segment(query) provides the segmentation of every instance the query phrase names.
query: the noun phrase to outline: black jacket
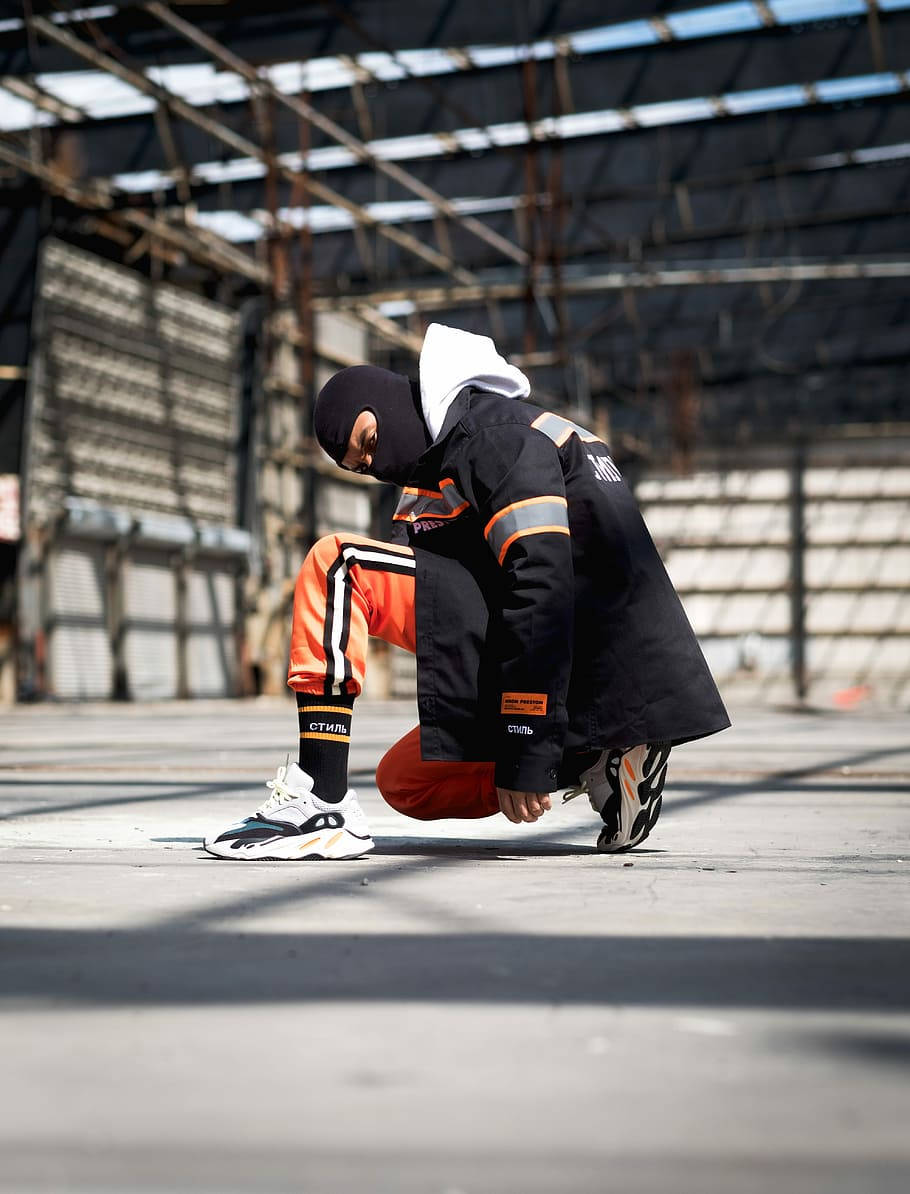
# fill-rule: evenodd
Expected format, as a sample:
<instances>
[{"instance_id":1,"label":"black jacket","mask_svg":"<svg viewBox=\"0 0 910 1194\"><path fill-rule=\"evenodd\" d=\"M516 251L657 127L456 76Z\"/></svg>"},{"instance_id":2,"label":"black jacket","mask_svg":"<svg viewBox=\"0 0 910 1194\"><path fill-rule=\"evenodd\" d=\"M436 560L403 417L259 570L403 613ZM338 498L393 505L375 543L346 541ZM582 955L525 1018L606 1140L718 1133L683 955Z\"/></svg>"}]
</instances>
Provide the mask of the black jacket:
<instances>
[{"instance_id":1,"label":"black jacket","mask_svg":"<svg viewBox=\"0 0 910 1194\"><path fill-rule=\"evenodd\" d=\"M578 758L586 749L667 740L678 744L728 727L729 719L692 630L632 496L602 441L578 426L525 402L467 388L454 400L437 441L421 457L394 517L405 526L417 560L416 603L418 690L422 756L428 760L495 760L498 786L545 792L577 780Z\"/></svg>"}]
</instances>

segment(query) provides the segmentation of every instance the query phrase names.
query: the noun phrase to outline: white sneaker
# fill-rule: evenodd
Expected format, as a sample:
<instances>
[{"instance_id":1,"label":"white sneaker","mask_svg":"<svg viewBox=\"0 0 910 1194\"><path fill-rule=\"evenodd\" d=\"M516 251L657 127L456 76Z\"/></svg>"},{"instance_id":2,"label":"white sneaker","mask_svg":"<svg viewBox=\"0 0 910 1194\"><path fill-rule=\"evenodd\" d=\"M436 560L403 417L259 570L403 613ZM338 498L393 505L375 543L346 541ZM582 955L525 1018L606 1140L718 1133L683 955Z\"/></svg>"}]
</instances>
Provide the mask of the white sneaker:
<instances>
[{"instance_id":1,"label":"white sneaker","mask_svg":"<svg viewBox=\"0 0 910 1194\"><path fill-rule=\"evenodd\" d=\"M603 751L593 765L581 774L579 786L564 795L564 802L582 794L587 794L592 807L601 817L605 824L598 837L597 847L600 852L619 852L629 850L646 839L656 823L660 813L670 747L668 742L640 745L624 751L616 748L609 748Z\"/></svg>"},{"instance_id":2,"label":"white sneaker","mask_svg":"<svg viewBox=\"0 0 910 1194\"><path fill-rule=\"evenodd\" d=\"M203 849L218 858L259 861L351 859L360 857L374 848L368 825L355 792L350 789L340 803L325 802L313 793L313 779L295 763L279 766L275 779L266 782L271 794L254 814L217 835L204 839Z\"/></svg>"}]
</instances>

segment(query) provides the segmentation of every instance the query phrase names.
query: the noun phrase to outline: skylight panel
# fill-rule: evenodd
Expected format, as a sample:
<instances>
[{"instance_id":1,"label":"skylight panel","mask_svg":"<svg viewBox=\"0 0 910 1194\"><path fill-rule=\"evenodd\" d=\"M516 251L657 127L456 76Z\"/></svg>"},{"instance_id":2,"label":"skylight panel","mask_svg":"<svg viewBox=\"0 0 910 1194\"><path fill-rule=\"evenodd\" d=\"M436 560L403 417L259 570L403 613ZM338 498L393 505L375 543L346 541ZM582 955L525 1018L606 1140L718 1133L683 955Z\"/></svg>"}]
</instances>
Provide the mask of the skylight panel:
<instances>
[{"instance_id":1,"label":"skylight panel","mask_svg":"<svg viewBox=\"0 0 910 1194\"><path fill-rule=\"evenodd\" d=\"M355 226L355 217L347 211L327 205L314 205L309 207L281 207L277 213L277 220L288 228L299 229L307 227L315 234L349 231ZM234 210L197 213L195 222L235 243L256 241L270 222L269 214L261 210L250 215ZM397 224L434 219L435 211L434 205L422 200L404 200L369 203L364 208L375 220L385 224ZM519 200L517 196L508 195L491 198L461 198L453 201L453 206L460 212L466 214L479 214L513 209Z\"/></svg>"},{"instance_id":2,"label":"skylight panel","mask_svg":"<svg viewBox=\"0 0 910 1194\"><path fill-rule=\"evenodd\" d=\"M422 49L420 50L405 50L397 53L396 57L399 63L404 66L409 74L418 77L441 75L454 72L458 69L456 62L446 49Z\"/></svg>"},{"instance_id":3,"label":"skylight panel","mask_svg":"<svg viewBox=\"0 0 910 1194\"><path fill-rule=\"evenodd\" d=\"M572 50L579 54L590 54L651 45L659 41L659 35L647 20L636 20L615 25L609 25L570 34L567 39Z\"/></svg>"},{"instance_id":4,"label":"skylight panel","mask_svg":"<svg viewBox=\"0 0 910 1194\"><path fill-rule=\"evenodd\" d=\"M630 109L630 114L637 123L645 127L669 125L688 121L709 119L716 114L715 106L708 97L695 97L689 99L661 102L637 106Z\"/></svg>"},{"instance_id":5,"label":"skylight panel","mask_svg":"<svg viewBox=\"0 0 910 1194\"><path fill-rule=\"evenodd\" d=\"M357 60L367 71L381 81L391 82L405 80L407 76L406 71L395 59L391 54L383 52L370 52L358 55Z\"/></svg>"},{"instance_id":6,"label":"skylight panel","mask_svg":"<svg viewBox=\"0 0 910 1194\"><path fill-rule=\"evenodd\" d=\"M489 126L488 131L493 144L498 147L505 147L525 144L529 141L529 136L527 124L523 122L512 122Z\"/></svg>"},{"instance_id":7,"label":"skylight panel","mask_svg":"<svg viewBox=\"0 0 910 1194\"><path fill-rule=\"evenodd\" d=\"M93 7L81 8L63 12L54 12L49 15L49 19L55 24L61 25L88 20L100 20L114 16L117 10L115 5L98 5ZM0 33L12 32L24 28L24 21L20 18L7 18L0 21Z\"/></svg>"},{"instance_id":8,"label":"skylight panel","mask_svg":"<svg viewBox=\"0 0 910 1194\"><path fill-rule=\"evenodd\" d=\"M398 56L383 52L366 52L352 61L335 57L273 64L262 71L282 93L293 94L302 90L319 91L347 88L358 76L358 67L382 81L397 82L412 74L431 78L462 68L465 56L479 69L518 65L530 59L552 59L556 53L554 41L543 39L529 45L473 46L466 50L432 49L402 51ZM660 21L680 40L755 31L764 25L760 0L731 0L663 14L659 22L640 19L578 31L563 39L575 54L588 55L656 45L660 40ZM98 118L133 115L153 111L156 102L103 71L76 71L41 75L41 85L55 97ZM203 64L148 68L147 76L196 106L246 101L249 87L241 76ZM868 0L766 0L768 10L782 27L866 15ZM730 103L735 113L799 106L802 101L799 87L742 93ZM35 122L54 125L55 119L45 112L39 116L0 95L0 128L24 128ZM101 19L115 14L115 5L97 5L91 8L55 13L50 19L62 24L88 17ZM491 146L481 130L458 130L452 135L471 151ZM883 13L910 10L910 0L876 0ZM497 145L521 144L526 137L503 131ZM23 28L21 19L0 21L0 30ZM828 90L825 98L848 101L852 96ZM855 98L889 92L857 91ZM324 167L351 164L340 160ZM659 118L645 115L646 122Z\"/></svg>"},{"instance_id":9,"label":"skylight panel","mask_svg":"<svg viewBox=\"0 0 910 1194\"><path fill-rule=\"evenodd\" d=\"M194 219L195 224L233 243L240 243L256 241L260 239L263 233L263 227L260 222L237 211L206 211L196 213Z\"/></svg>"},{"instance_id":10,"label":"skylight panel","mask_svg":"<svg viewBox=\"0 0 910 1194\"><path fill-rule=\"evenodd\" d=\"M806 106L811 102L833 103L894 94L902 88L902 78L893 72L731 93L718 97L702 97L640 105L626 110L606 109L546 117L530 126L525 122L508 122L481 129L474 128L380 140L369 143L367 149L378 158L390 161L409 161L441 156L457 149L477 152L488 148L526 145L530 139L571 138L619 133L631 127L660 127L684 122L710 120L725 115L738 116ZM266 169L256 158L238 158L223 162L209 162L194 167L193 178L212 183L260 178ZM309 151L305 163L309 170L329 170L355 166L360 158L342 145L328 145ZM124 189L138 192L172 185L168 176L152 172L119 175L115 182ZM298 171L304 162L300 154L296 152L281 155L279 160L285 166Z\"/></svg>"},{"instance_id":11,"label":"skylight panel","mask_svg":"<svg viewBox=\"0 0 910 1194\"><path fill-rule=\"evenodd\" d=\"M552 41L536 41L530 47L530 57L537 61L552 60L556 55L556 44Z\"/></svg>"},{"instance_id":12,"label":"skylight panel","mask_svg":"<svg viewBox=\"0 0 910 1194\"><path fill-rule=\"evenodd\" d=\"M775 18L782 24L791 24L858 15L863 15L868 11L866 0L768 0L768 6Z\"/></svg>"},{"instance_id":13,"label":"skylight panel","mask_svg":"<svg viewBox=\"0 0 910 1194\"><path fill-rule=\"evenodd\" d=\"M493 144L490 134L486 129L476 128L468 128L454 131L453 135L460 148L469 152L479 152L490 148Z\"/></svg>"},{"instance_id":14,"label":"skylight panel","mask_svg":"<svg viewBox=\"0 0 910 1194\"><path fill-rule=\"evenodd\" d=\"M113 185L123 191L140 194L166 190L175 186L173 178L169 175L157 170L147 170L149 171L130 172L114 175L111 180Z\"/></svg>"},{"instance_id":15,"label":"skylight panel","mask_svg":"<svg viewBox=\"0 0 910 1194\"><path fill-rule=\"evenodd\" d=\"M216 70L213 65L205 63L147 68L145 72L147 77L195 106L205 106L215 103L239 102L249 98L249 88L245 80L236 73Z\"/></svg>"},{"instance_id":16,"label":"skylight panel","mask_svg":"<svg viewBox=\"0 0 910 1194\"><path fill-rule=\"evenodd\" d=\"M724 107L733 115L742 115L751 113L777 110L802 106L807 103L807 96L804 88L799 85L785 85L779 87L760 89L741 92L729 93L723 96Z\"/></svg>"},{"instance_id":17,"label":"skylight panel","mask_svg":"<svg viewBox=\"0 0 910 1194\"><path fill-rule=\"evenodd\" d=\"M368 205L368 209L375 218L394 222L402 222L408 220L424 220L431 219L436 215L436 210L432 204L423 200L403 200L382 202Z\"/></svg>"},{"instance_id":18,"label":"skylight panel","mask_svg":"<svg viewBox=\"0 0 910 1194\"><path fill-rule=\"evenodd\" d=\"M694 38L715 36L758 29L762 27L760 15L751 0L741 0L741 2L720 4L666 15L664 19L674 36L682 40Z\"/></svg>"},{"instance_id":19,"label":"skylight panel","mask_svg":"<svg viewBox=\"0 0 910 1194\"><path fill-rule=\"evenodd\" d=\"M827 102L837 102L897 93L901 90L901 82L896 74L883 73L842 79L825 80L816 84L815 90L819 98Z\"/></svg>"},{"instance_id":20,"label":"skylight panel","mask_svg":"<svg viewBox=\"0 0 910 1194\"><path fill-rule=\"evenodd\" d=\"M505 46L471 46L466 48L465 53L474 66L479 69L487 69L508 66L519 65L530 60L552 60L556 55L556 46L552 40L541 40L533 43Z\"/></svg>"},{"instance_id":21,"label":"skylight panel","mask_svg":"<svg viewBox=\"0 0 910 1194\"><path fill-rule=\"evenodd\" d=\"M310 211L309 215L302 219L303 213L298 210L295 214L298 218L294 222L294 226L298 228L307 226L314 234L353 230L356 222L353 216L346 210L322 207Z\"/></svg>"},{"instance_id":22,"label":"skylight panel","mask_svg":"<svg viewBox=\"0 0 910 1194\"><path fill-rule=\"evenodd\" d=\"M527 60L527 55L524 47L512 46L471 46L466 48L466 54L474 66L479 69L486 69L516 65Z\"/></svg>"},{"instance_id":23,"label":"skylight panel","mask_svg":"<svg viewBox=\"0 0 910 1194\"><path fill-rule=\"evenodd\" d=\"M379 304L377 308L382 315L388 318L405 317L414 314L417 310L416 305L413 301L407 300L391 300Z\"/></svg>"},{"instance_id":24,"label":"skylight panel","mask_svg":"<svg viewBox=\"0 0 910 1194\"><path fill-rule=\"evenodd\" d=\"M109 18L116 14L117 10L116 5L97 5L88 7L79 8L64 12L53 13L50 18L53 23L60 24L90 20L99 20Z\"/></svg>"},{"instance_id":25,"label":"skylight panel","mask_svg":"<svg viewBox=\"0 0 910 1194\"><path fill-rule=\"evenodd\" d=\"M144 113L155 110L156 101L140 92L129 84L105 72L95 71L73 71L41 74L36 76L36 81L41 88L62 101L84 111L91 117L99 119Z\"/></svg>"},{"instance_id":26,"label":"skylight panel","mask_svg":"<svg viewBox=\"0 0 910 1194\"><path fill-rule=\"evenodd\" d=\"M458 211L464 214L480 214L513 210L518 200L516 196L507 195L490 198L463 198L453 200L453 204Z\"/></svg>"},{"instance_id":27,"label":"skylight panel","mask_svg":"<svg viewBox=\"0 0 910 1194\"><path fill-rule=\"evenodd\" d=\"M0 130L11 131L29 128L35 125L50 125L56 123L55 119L51 114L38 109L30 102L0 89Z\"/></svg>"},{"instance_id":28,"label":"skylight panel","mask_svg":"<svg viewBox=\"0 0 910 1194\"><path fill-rule=\"evenodd\" d=\"M265 166L258 160L254 158L237 158L222 162L213 162L198 164L193 169L193 177L211 184L218 184L226 182L238 182L261 178L265 173Z\"/></svg>"},{"instance_id":29,"label":"skylight panel","mask_svg":"<svg viewBox=\"0 0 910 1194\"><path fill-rule=\"evenodd\" d=\"M425 134L373 141L369 145L370 150L377 157L388 161L407 160L413 157L420 158L438 156L446 152L446 147L442 139L434 133Z\"/></svg>"},{"instance_id":30,"label":"skylight panel","mask_svg":"<svg viewBox=\"0 0 910 1194\"><path fill-rule=\"evenodd\" d=\"M602 110L600 111L568 114L555 119L556 131L562 136L568 138L618 132L626 125L621 114L615 110Z\"/></svg>"},{"instance_id":31,"label":"skylight panel","mask_svg":"<svg viewBox=\"0 0 910 1194\"><path fill-rule=\"evenodd\" d=\"M910 141L890 145L866 148L855 151L853 156L855 161L861 163L875 163L900 160L910 158Z\"/></svg>"},{"instance_id":32,"label":"skylight panel","mask_svg":"<svg viewBox=\"0 0 910 1194\"><path fill-rule=\"evenodd\" d=\"M263 73L278 90L287 94L295 94L303 90L318 91L348 87L355 80L355 73L349 64L336 58L322 58L303 62L295 61L273 64L263 69Z\"/></svg>"},{"instance_id":33,"label":"skylight panel","mask_svg":"<svg viewBox=\"0 0 910 1194\"><path fill-rule=\"evenodd\" d=\"M307 227L314 233L321 233L351 230L355 225L354 217L346 210L323 205L308 208L296 207L292 208L284 207L278 209L277 218L280 223L290 228L297 230ZM265 225L269 223L270 217L266 211L257 212L260 222Z\"/></svg>"},{"instance_id":34,"label":"skylight panel","mask_svg":"<svg viewBox=\"0 0 910 1194\"><path fill-rule=\"evenodd\" d=\"M310 151L307 156L307 167L312 170L328 170L353 166L359 159L348 149L341 145L329 145Z\"/></svg>"}]
</instances>

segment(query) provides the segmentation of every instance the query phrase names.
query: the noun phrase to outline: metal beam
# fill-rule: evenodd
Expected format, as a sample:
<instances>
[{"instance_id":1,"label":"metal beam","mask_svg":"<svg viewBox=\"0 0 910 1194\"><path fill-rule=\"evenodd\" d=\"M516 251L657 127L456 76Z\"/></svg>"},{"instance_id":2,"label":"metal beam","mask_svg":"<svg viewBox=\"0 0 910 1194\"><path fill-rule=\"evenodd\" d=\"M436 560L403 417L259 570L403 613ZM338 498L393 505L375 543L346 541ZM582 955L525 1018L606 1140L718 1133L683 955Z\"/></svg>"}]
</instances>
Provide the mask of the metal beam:
<instances>
[{"instance_id":1,"label":"metal beam","mask_svg":"<svg viewBox=\"0 0 910 1194\"><path fill-rule=\"evenodd\" d=\"M103 213L105 220L129 226L212 268L245 277L265 289L271 285L271 272L227 241L206 229L175 226L140 209L126 208L113 210L116 197L110 186L94 181L86 185L77 182L55 167L35 161L0 138L0 160L42 182L48 189L87 211ZM373 309L365 300L353 307L353 314L386 341L419 355L421 338L404 331L393 321Z\"/></svg>"},{"instance_id":2,"label":"metal beam","mask_svg":"<svg viewBox=\"0 0 910 1194\"><path fill-rule=\"evenodd\" d=\"M77 206L90 211L103 212L106 220L130 226L212 268L246 277L263 288L271 286L271 272L225 240L206 229L175 226L138 209L127 208L112 210L115 198L111 188L96 182L87 185L76 183L67 175L51 166L36 162L0 138L0 160L41 181L52 191L61 195ZM387 342L419 354L422 339L406 332L363 300L352 308L352 313Z\"/></svg>"},{"instance_id":3,"label":"metal beam","mask_svg":"<svg viewBox=\"0 0 910 1194\"><path fill-rule=\"evenodd\" d=\"M434 209L495 249L502 255L520 264L526 264L527 254L515 244L491 230L478 219L460 214L448 199L398 165L375 156L366 144L299 96L291 96L280 91L255 67L178 15L160 0L145 0L144 8L158 20L207 53L227 70L231 70L271 95L275 101L312 123L334 141L348 149L357 159L432 205Z\"/></svg>"},{"instance_id":4,"label":"metal beam","mask_svg":"<svg viewBox=\"0 0 910 1194\"><path fill-rule=\"evenodd\" d=\"M0 77L0 87L14 95L30 103L35 107L52 115L57 119L65 123L83 122L88 119L86 112L78 107L63 101L40 87L32 81L16 76L7 75Z\"/></svg>"},{"instance_id":5,"label":"metal beam","mask_svg":"<svg viewBox=\"0 0 910 1194\"><path fill-rule=\"evenodd\" d=\"M857 259L852 261L820 261L796 264L737 265L681 268L656 266L645 269L611 271L606 273L563 279L560 286L565 294L594 294L606 292L714 285L750 285L786 281L845 281L910 277L910 260L879 260ZM520 300L526 295L525 281L495 281L472 286L387 288L358 295L340 295L315 299L317 310L352 309L364 303L375 305L387 302L411 301L421 311L500 300ZM537 288L542 295L554 295L559 288L551 279L539 278Z\"/></svg>"},{"instance_id":6,"label":"metal beam","mask_svg":"<svg viewBox=\"0 0 910 1194\"><path fill-rule=\"evenodd\" d=\"M143 74L125 65L42 17L33 17L30 21L32 28L46 38L62 46L99 69L114 75L144 94L165 105L174 114L246 157L251 157L268 167L270 156L258 145L205 114L163 87L153 82ZM291 182L302 180L312 194L323 202L345 209L359 222L376 229L379 234L414 254L439 271L451 275L466 284L476 282L475 276L418 239L396 228L382 223L357 204L320 182L304 171L282 162L275 162L276 169ZM306 119L308 105L303 105L296 113Z\"/></svg>"},{"instance_id":7,"label":"metal beam","mask_svg":"<svg viewBox=\"0 0 910 1194\"><path fill-rule=\"evenodd\" d=\"M433 75L419 74L412 69L400 51L376 37L339 0L319 0L327 8L371 49L387 55L415 86L428 93L442 107L456 114L464 126L487 134L490 148L494 146L487 125L463 105L453 99L445 85L437 81ZM355 76L355 81L381 84L382 80L362 63L347 55L338 55L339 60L345 63ZM460 71L476 70L464 50L448 48L448 53Z\"/></svg>"},{"instance_id":8,"label":"metal beam","mask_svg":"<svg viewBox=\"0 0 910 1194\"><path fill-rule=\"evenodd\" d=\"M262 285L268 284L269 272L239 249L211 232L172 225L141 210L129 208L113 211L115 199L112 189L97 182L86 184L76 182L69 176L55 167L37 162L4 141L0 140L0 160L36 178L53 191L85 210L104 212L107 219L132 226L204 263L224 271L236 273Z\"/></svg>"}]
</instances>

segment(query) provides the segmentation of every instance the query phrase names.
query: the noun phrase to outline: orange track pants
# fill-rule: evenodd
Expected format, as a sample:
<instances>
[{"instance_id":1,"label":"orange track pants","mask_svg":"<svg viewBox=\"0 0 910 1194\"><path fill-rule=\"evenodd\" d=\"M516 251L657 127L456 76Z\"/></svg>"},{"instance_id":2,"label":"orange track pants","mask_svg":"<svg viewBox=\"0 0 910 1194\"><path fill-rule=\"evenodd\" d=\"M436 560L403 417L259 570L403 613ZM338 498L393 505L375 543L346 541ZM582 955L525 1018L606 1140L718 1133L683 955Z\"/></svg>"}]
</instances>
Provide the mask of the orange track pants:
<instances>
[{"instance_id":1,"label":"orange track pants","mask_svg":"<svg viewBox=\"0 0 910 1194\"><path fill-rule=\"evenodd\" d=\"M295 589L288 683L297 692L323 695L360 694L364 680L368 636L375 636L413 653L416 649L415 610L415 557L409 547L382 543L359 536L338 533L321 538L309 552L301 568ZM499 813L492 762L424 762L420 754L419 726L394 744L380 762L376 775L377 786L387 802L398 811L415 819L478 818Z\"/></svg>"}]
</instances>

